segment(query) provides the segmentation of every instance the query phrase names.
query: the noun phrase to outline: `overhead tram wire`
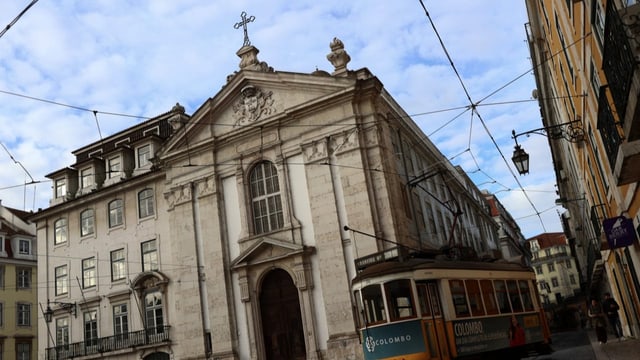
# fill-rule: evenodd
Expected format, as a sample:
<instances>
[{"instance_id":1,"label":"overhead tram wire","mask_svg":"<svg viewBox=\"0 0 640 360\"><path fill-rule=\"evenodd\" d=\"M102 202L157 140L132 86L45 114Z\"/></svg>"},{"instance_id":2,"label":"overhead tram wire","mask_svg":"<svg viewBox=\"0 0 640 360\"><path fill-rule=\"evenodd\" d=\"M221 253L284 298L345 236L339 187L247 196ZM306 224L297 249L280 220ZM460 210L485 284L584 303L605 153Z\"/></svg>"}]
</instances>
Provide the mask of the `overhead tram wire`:
<instances>
[{"instance_id":1,"label":"overhead tram wire","mask_svg":"<svg viewBox=\"0 0 640 360\"><path fill-rule=\"evenodd\" d=\"M471 98L470 94L455 65L429 13L423 1L424 0L419 0L419 1L440 44L455 74L459 81L470 104L470 109L475 112L489 137L501 156L513 178L521 189L523 189L523 194L536 213L544 231L546 232L546 229L540 213L531 199L525 191L523 186L509 165L504 155L500 149L495 139L491 134L487 126L479 112L477 110L477 106ZM509 85L507 84L501 88L501 89ZM495 91L491 94L494 94L498 91ZM522 74L518 78L523 76ZM513 79L509 84L513 82Z\"/></svg>"},{"instance_id":2,"label":"overhead tram wire","mask_svg":"<svg viewBox=\"0 0 640 360\"><path fill-rule=\"evenodd\" d=\"M7 25L6 26L1 32L0 30L0 38L14 25L15 25L20 18L36 3L39 1L37 0L32 0L30 4L29 4Z\"/></svg>"}]
</instances>

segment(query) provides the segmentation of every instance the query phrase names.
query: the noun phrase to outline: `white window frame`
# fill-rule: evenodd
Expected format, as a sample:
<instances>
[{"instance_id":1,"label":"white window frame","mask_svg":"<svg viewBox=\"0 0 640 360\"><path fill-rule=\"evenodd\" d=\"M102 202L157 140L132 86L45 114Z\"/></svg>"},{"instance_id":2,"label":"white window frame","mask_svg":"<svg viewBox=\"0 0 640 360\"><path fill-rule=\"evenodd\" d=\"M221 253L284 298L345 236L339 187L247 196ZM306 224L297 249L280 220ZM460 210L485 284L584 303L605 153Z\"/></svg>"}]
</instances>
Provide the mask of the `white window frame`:
<instances>
[{"instance_id":1,"label":"white window frame","mask_svg":"<svg viewBox=\"0 0 640 360\"><path fill-rule=\"evenodd\" d=\"M142 265L142 271L145 272L150 271L154 271L159 269L157 240L154 239L141 243Z\"/></svg>"},{"instance_id":2,"label":"white window frame","mask_svg":"<svg viewBox=\"0 0 640 360\"><path fill-rule=\"evenodd\" d=\"M93 209L84 209L80 214L80 232L82 237L91 235L95 233L95 213ZM89 214L91 215L84 215Z\"/></svg>"},{"instance_id":3,"label":"white window frame","mask_svg":"<svg viewBox=\"0 0 640 360\"><path fill-rule=\"evenodd\" d=\"M27 239L18 239L18 254L23 255L31 255L31 241Z\"/></svg>"},{"instance_id":4,"label":"white window frame","mask_svg":"<svg viewBox=\"0 0 640 360\"><path fill-rule=\"evenodd\" d=\"M18 302L16 305L16 326L31 326L31 304L23 302Z\"/></svg>"},{"instance_id":5,"label":"white window frame","mask_svg":"<svg viewBox=\"0 0 640 360\"><path fill-rule=\"evenodd\" d=\"M259 234L268 233L277 230L282 229L284 225L284 216L283 209L282 194L279 182L279 175L276 167L271 161L264 161L255 165L252 169L249 175L249 191L251 198L251 208L254 234Z\"/></svg>"},{"instance_id":6,"label":"white window frame","mask_svg":"<svg viewBox=\"0 0 640 360\"><path fill-rule=\"evenodd\" d=\"M67 183L66 178L59 178L55 180L55 198L64 198L67 194Z\"/></svg>"},{"instance_id":7,"label":"white window frame","mask_svg":"<svg viewBox=\"0 0 640 360\"><path fill-rule=\"evenodd\" d=\"M113 228L124 224L124 201L121 199L114 199L108 203L108 222L109 228Z\"/></svg>"},{"instance_id":8,"label":"white window frame","mask_svg":"<svg viewBox=\"0 0 640 360\"><path fill-rule=\"evenodd\" d=\"M152 158L152 153L153 149L152 144L144 144L136 148L136 162L137 168L143 168L151 165L150 159Z\"/></svg>"},{"instance_id":9,"label":"white window frame","mask_svg":"<svg viewBox=\"0 0 640 360\"><path fill-rule=\"evenodd\" d=\"M154 205L155 195L153 188L146 188L137 193L138 215L139 219L150 217L155 215L155 203Z\"/></svg>"},{"instance_id":10,"label":"white window frame","mask_svg":"<svg viewBox=\"0 0 640 360\"><path fill-rule=\"evenodd\" d=\"M122 161L120 156L114 156L107 159L107 172L108 170L107 178L116 178L121 177L122 169Z\"/></svg>"},{"instance_id":11,"label":"white window frame","mask_svg":"<svg viewBox=\"0 0 640 360\"><path fill-rule=\"evenodd\" d=\"M30 289L31 287L31 276L32 272L30 268L22 267L17 267L16 270L16 285L17 289Z\"/></svg>"},{"instance_id":12,"label":"white window frame","mask_svg":"<svg viewBox=\"0 0 640 360\"><path fill-rule=\"evenodd\" d=\"M80 188L83 189L88 188L94 185L95 181L94 172L92 167L88 167L80 170Z\"/></svg>"},{"instance_id":13,"label":"white window frame","mask_svg":"<svg viewBox=\"0 0 640 360\"><path fill-rule=\"evenodd\" d=\"M66 218L58 218L54 223L54 245L62 244L68 242L68 224Z\"/></svg>"},{"instance_id":14,"label":"white window frame","mask_svg":"<svg viewBox=\"0 0 640 360\"><path fill-rule=\"evenodd\" d=\"M82 283L83 289L94 288L97 286L97 261L95 256L93 257L86 258L82 260Z\"/></svg>"},{"instance_id":15,"label":"white window frame","mask_svg":"<svg viewBox=\"0 0 640 360\"><path fill-rule=\"evenodd\" d=\"M69 283L69 278L68 267L67 264L55 267L54 271L55 281L55 296L64 295L68 293ZM61 271L64 270L64 272Z\"/></svg>"},{"instance_id":16,"label":"white window frame","mask_svg":"<svg viewBox=\"0 0 640 360\"><path fill-rule=\"evenodd\" d=\"M122 280L126 278L126 262L125 249L121 248L110 252L111 274L111 278L112 282Z\"/></svg>"}]
</instances>

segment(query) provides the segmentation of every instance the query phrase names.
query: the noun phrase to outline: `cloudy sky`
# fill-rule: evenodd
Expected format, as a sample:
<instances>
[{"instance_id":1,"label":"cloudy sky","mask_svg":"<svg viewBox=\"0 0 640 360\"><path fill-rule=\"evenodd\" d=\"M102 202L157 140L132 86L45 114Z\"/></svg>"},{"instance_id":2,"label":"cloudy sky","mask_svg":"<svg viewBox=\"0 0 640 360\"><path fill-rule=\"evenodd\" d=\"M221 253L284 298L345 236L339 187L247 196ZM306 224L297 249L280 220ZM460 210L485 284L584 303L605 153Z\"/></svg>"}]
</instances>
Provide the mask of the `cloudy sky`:
<instances>
[{"instance_id":1,"label":"cloudy sky","mask_svg":"<svg viewBox=\"0 0 640 360\"><path fill-rule=\"evenodd\" d=\"M464 0L460 1L422 0L434 25L418 0L229 1L209 0L61 0L37 2L0 37L0 160L0 197L3 205L26 210L48 207L52 184L43 175L75 163L71 151L164 112L179 102L191 113L222 88L227 76L238 69L239 59L235 53L243 45L243 29L233 29L243 11L256 18L248 27L250 42L260 50L259 58L277 70L308 73L317 69L333 71L326 58L332 38L341 38L351 58L348 69L368 68L381 80L385 87L453 164L462 166L480 188L495 192L528 237L547 231L561 231L555 199L555 180L546 137L534 135L517 139L531 156L531 174L518 176L510 161L513 150L512 128L519 133L542 126L537 103L531 96L535 85L526 39L525 24L527 20L524 0ZM33 0L4 0L0 2L0 29L5 29ZM477 105L477 115L464 108L472 102ZM446 56L448 52L461 81ZM445 52L435 32L444 42Z\"/></svg>"}]
</instances>

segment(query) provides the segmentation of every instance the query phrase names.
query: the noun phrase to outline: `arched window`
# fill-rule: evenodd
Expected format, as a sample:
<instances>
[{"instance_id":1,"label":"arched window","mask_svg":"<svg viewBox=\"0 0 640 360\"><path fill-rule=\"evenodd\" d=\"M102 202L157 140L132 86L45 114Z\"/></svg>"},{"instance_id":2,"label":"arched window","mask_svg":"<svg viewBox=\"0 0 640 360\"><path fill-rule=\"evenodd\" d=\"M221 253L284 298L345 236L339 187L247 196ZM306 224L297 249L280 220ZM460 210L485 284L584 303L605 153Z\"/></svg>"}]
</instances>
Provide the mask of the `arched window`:
<instances>
[{"instance_id":1,"label":"arched window","mask_svg":"<svg viewBox=\"0 0 640 360\"><path fill-rule=\"evenodd\" d=\"M138 193L138 202L139 218L143 218L154 215L154 197L153 190L149 188L143 190Z\"/></svg>"},{"instance_id":2,"label":"arched window","mask_svg":"<svg viewBox=\"0 0 640 360\"><path fill-rule=\"evenodd\" d=\"M67 222L66 218L62 218L57 220L56 220L54 224L54 230L55 234L54 239L54 243L57 244L65 243L67 241L68 237Z\"/></svg>"},{"instance_id":3,"label":"arched window","mask_svg":"<svg viewBox=\"0 0 640 360\"><path fill-rule=\"evenodd\" d=\"M89 235L94 233L94 214L92 209L87 209L81 213L81 236L84 236Z\"/></svg>"},{"instance_id":4,"label":"arched window","mask_svg":"<svg viewBox=\"0 0 640 360\"><path fill-rule=\"evenodd\" d=\"M108 206L109 216L109 226L110 228L124 224L123 223L123 202L121 199L117 199L110 202Z\"/></svg>"},{"instance_id":5,"label":"arched window","mask_svg":"<svg viewBox=\"0 0 640 360\"><path fill-rule=\"evenodd\" d=\"M254 231L257 234L273 231L282 228L284 223L283 218L282 205L278 177L276 168L271 162L265 161L256 165L252 170L250 174L250 193L252 204Z\"/></svg>"}]
</instances>

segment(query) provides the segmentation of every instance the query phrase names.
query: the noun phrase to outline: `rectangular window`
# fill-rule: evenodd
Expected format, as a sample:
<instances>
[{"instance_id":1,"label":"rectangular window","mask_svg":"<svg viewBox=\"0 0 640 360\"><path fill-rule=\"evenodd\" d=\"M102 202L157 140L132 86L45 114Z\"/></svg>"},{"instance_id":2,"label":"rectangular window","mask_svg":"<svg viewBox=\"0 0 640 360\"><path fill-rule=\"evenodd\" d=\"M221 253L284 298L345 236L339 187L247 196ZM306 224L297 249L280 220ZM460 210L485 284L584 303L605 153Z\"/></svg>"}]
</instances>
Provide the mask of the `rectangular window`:
<instances>
[{"instance_id":1,"label":"rectangular window","mask_svg":"<svg viewBox=\"0 0 640 360\"><path fill-rule=\"evenodd\" d=\"M1 265L0 266L0 290L4 290L5 282L5 267Z\"/></svg>"},{"instance_id":2,"label":"rectangular window","mask_svg":"<svg viewBox=\"0 0 640 360\"><path fill-rule=\"evenodd\" d=\"M87 209L81 213L81 236L86 236L94 233L94 217L93 210L91 209Z\"/></svg>"},{"instance_id":3,"label":"rectangular window","mask_svg":"<svg viewBox=\"0 0 640 360\"><path fill-rule=\"evenodd\" d=\"M466 317L470 316L469 307L467 303L466 293L465 291L464 284L462 280L449 280L450 290L455 312L457 317Z\"/></svg>"},{"instance_id":4,"label":"rectangular window","mask_svg":"<svg viewBox=\"0 0 640 360\"><path fill-rule=\"evenodd\" d=\"M57 179L55 182L55 197L57 198L61 198L65 196L66 196L66 179L62 178L63 179Z\"/></svg>"},{"instance_id":5,"label":"rectangular window","mask_svg":"<svg viewBox=\"0 0 640 360\"><path fill-rule=\"evenodd\" d=\"M535 270L537 274L542 274L543 270L542 271L542 267L543 266L539 265L535 267Z\"/></svg>"},{"instance_id":6,"label":"rectangular window","mask_svg":"<svg viewBox=\"0 0 640 360\"><path fill-rule=\"evenodd\" d=\"M117 199L110 202L108 212L109 210L109 227L115 227L123 224L123 200Z\"/></svg>"},{"instance_id":7,"label":"rectangular window","mask_svg":"<svg viewBox=\"0 0 640 360\"><path fill-rule=\"evenodd\" d=\"M504 280L494 280L494 286L499 309L501 313L511 313L511 306L509 300L506 286Z\"/></svg>"},{"instance_id":8,"label":"rectangular window","mask_svg":"<svg viewBox=\"0 0 640 360\"><path fill-rule=\"evenodd\" d=\"M31 269L27 268L18 268L16 269L17 281L17 288L20 289L29 289L31 286Z\"/></svg>"},{"instance_id":9,"label":"rectangular window","mask_svg":"<svg viewBox=\"0 0 640 360\"><path fill-rule=\"evenodd\" d=\"M508 280L507 282L507 286L509 294L510 302L511 303L513 312L522 312L523 308L521 299L517 282L514 280Z\"/></svg>"},{"instance_id":10,"label":"rectangular window","mask_svg":"<svg viewBox=\"0 0 640 360\"><path fill-rule=\"evenodd\" d=\"M550 279L552 280L552 285L554 288L559 286L559 284L558 279L554 277L555 278Z\"/></svg>"},{"instance_id":11,"label":"rectangular window","mask_svg":"<svg viewBox=\"0 0 640 360\"><path fill-rule=\"evenodd\" d=\"M156 240L152 240L150 241L146 241L141 244L142 250L142 259L143 271L151 271L158 270L158 257L157 253Z\"/></svg>"},{"instance_id":12,"label":"rectangular window","mask_svg":"<svg viewBox=\"0 0 640 360\"><path fill-rule=\"evenodd\" d=\"M31 304L23 303L18 303L16 308L17 310L17 325L20 326L30 326L31 324L30 318L31 314Z\"/></svg>"},{"instance_id":13,"label":"rectangular window","mask_svg":"<svg viewBox=\"0 0 640 360\"><path fill-rule=\"evenodd\" d=\"M548 271L551 272L555 271L555 267L554 263L549 263L548 265L547 263Z\"/></svg>"},{"instance_id":14,"label":"rectangular window","mask_svg":"<svg viewBox=\"0 0 640 360\"><path fill-rule=\"evenodd\" d=\"M61 318L56 319L56 345L61 346L69 344L69 321L67 317Z\"/></svg>"},{"instance_id":15,"label":"rectangular window","mask_svg":"<svg viewBox=\"0 0 640 360\"><path fill-rule=\"evenodd\" d=\"M90 311L84 312L84 340L86 346L94 346L98 344L97 312L95 309Z\"/></svg>"},{"instance_id":16,"label":"rectangular window","mask_svg":"<svg viewBox=\"0 0 640 360\"><path fill-rule=\"evenodd\" d=\"M24 255L29 255L31 254L31 250L30 241L28 240L20 239L19 242L19 254Z\"/></svg>"},{"instance_id":17,"label":"rectangular window","mask_svg":"<svg viewBox=\"0 0 640 360\"><path fill-rule=\"evenodd\" d=\"M4 304L0 302L0 327L2 327L4 323Z\"/></svg>"},{"instance_id":18,"label":"rectangular window","mask_svg":"<svg viewBox=\"0 0 640 360\"><path fill-rule=\"evenodd\" d=\"M401 280L394 280L389 282L384 285L391 320L399 320L414 317L416 313L412 296L410 280L403 279Z\"/></svg>"},{"instance_id":19,"label":"rectangular window","mask_svg":"<svg viewBox=\"0 0 640 360\"><path fill-rule=\"evenodd\" d=\"M92 258L82 259L83 283L83 288L88 288L96 286L96 261L95 257L90 257Z\"/></svg>"},{"instance_id":20,"label":"rectangular window","mask_svg":"<svg viewBox=\"0 0 640 360\"><path fill-rule=\"evenodd\" d=\"M60 295L67 294L68 290L68 274L66 264L55 268L55 278L56 286L55 295Z\"/></svg>"},{"instance_id":21,"label":"rectangular window","mask_svg":"<svg viewBox=\"0 0 640 360\"><path fill-rule=\"evenodd\" d=\"M386 321L386 315L383 296L382 295L382 291L380 286L376 284L368 286L362 289L362 300L364 305L364 309L366 320L367 325L381 323Z\"/></svg>"},{"instance_id":22,"label":"rectangular window","mask_svg":"<svg viewBox=\"0 0 640 360\"><path fill-rule=\"evenodd\" d=\"M465 280L465 285L468 297L471 310L472 316L483 316L485 313L481 294L480 287L477 280Z\"/></svg>"},{"instance_id":23,"label":"rectangular window","mask_svg":"<svg viewBox=\"0 0 640 360\"><path fill-rule=\"evenodd\" d=\"M572 267L572 261L569 259L568 258L565 262L566 267L567 269L571 269Z\"/></svg>"},{"instance_id":24,"label":"rectangular window","mask_svg":"<svg viewBox=\"0 0 640 360\"><path fill-rule=\"evenodd\" d=\"M94 183L93 178L93 169L91 168L85 168L87 169L82 169L80 172L80 184L81 188L91 187Z\"/></svg>"},{"instance_id":25,"label":"rectangular window","mask_svg":"<svg viewBox=\"0 0 640 360\"><path fill-rule=\"evenodd\" d=\"M113 157L108 159L108 178L113 178L120 177L121 175L121 162L120 157Z\"/></svg>"},{"instance_id":26,"label":"rectangular window","mask_svg":"<svg viewBox=\"0 0 640 360\"><path fill-rule=\"evenodd\" d=\"M164 320L162 302L162 294L158 291L149 293L145 296L145 308L147 332L153 334L164 333Z\"/></svg>"},{"instance_id":27,"label":"rectangular window","mask_svg":"<svg viewBox=\"0 0 640 360\"><path fill-rule=\"evenodd\" d=\"M66 242L68 237L67 226L67 220L63 218L57 220L54 224L54 233L55 231L54 239L54 243L57 244L65 243Z\"/></svg>"},{"instance_id":28,"label":"rectangular window","mask_svg":"<svg viewBox=\"0 0 640 360\"><path fill-rule=\"evenodd\" d=\"M114 334L120 339L126 339L128 336L128 313L127 304L119 304L114 306L113 307L113 316Z\"/></svg>"},{"instance_id":29,"label":"rectangular window","mask_svg":"<svg viewBox=\"0 0 640 360\"><path fill-rule=\"evenodd\" d=\"M484 303L486 310L487 315L495 315L499 312L493 287L491 280L480 280L480 284Z\"/></svg>"},{"instance_id":30,"label":"rectangular window","mask_svg":"<svg viewBox=\"0 0 640 360\"><path fill-rule=\"evenodd\" d=\"M151 157L151 146L152 145L148 144L142 146L137 149L137 155L138 167L140 168L145 166L149 164L149 161Z\"/></svg>"},{"instance_id":31,"label":"rectangular window","mask_svg":"<svg viewBox=\"0 0 640 360\"><path fill-rule=\"evenodd\" d=\"M549 249L545 249L545 256L547 257L551 256L551 250Z\"/></svg>"},{"instance_id":32,"label":"rectangular window","mask_svg":"<svg viewBox=\"0 0 640 360\"><path fill-rule=\"evenodd\" d=\"M111 252L111 277L112 281L122 280L126 277L125 270L125 253L124 249L119 249Z\"/></svg>"},{"instance_id":33,"label":"rectangular window","mask_svg":"<svg viewBox=\"0 0 640 360\"><path fill-rule=\"evenodd\" d=\"M139 218L143 218L154 215L154 203L153 205L154 194L152 189L146 189L138 192L138 202Z\"/></svg>"},{"instance_id":34,"label":"rectangular window","mask_svg":"<svg viewBox=\"0 0 640 360\"><path fill-rule=\"evenodd\" d=\"M19 340L21 341L16 340L16 359L19 360L30 360L31 358L31 344L29 341Z\"/></svg>"}]
</instances>

